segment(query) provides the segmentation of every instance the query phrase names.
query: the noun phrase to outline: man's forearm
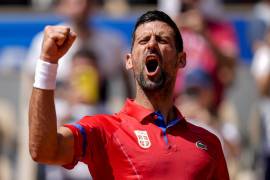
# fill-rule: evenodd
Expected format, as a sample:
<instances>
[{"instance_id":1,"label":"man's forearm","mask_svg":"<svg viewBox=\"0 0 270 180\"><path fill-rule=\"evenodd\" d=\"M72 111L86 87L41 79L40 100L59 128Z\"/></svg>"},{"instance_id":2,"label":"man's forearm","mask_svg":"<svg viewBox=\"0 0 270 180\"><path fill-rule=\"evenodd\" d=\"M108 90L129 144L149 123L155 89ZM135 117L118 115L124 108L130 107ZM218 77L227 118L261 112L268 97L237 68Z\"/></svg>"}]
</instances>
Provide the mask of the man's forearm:
<instances>
[{"instance_id":1,"label":"man's forearm","mask_svg":"<svg viewBox=\"0 0 270 180\"><path fill-rule=\"evenodd\" d=\"M59 134L57 131L57 124L54 100L54 92L56 81L57 65L59 60L68 50L76 39L76 32L71 31L69 27L61 26L46 26L44 33L40 58L37 62L34 87L32 93L30 101L29 118L29 146L31 155L34 160L41 163L54 164L65 164L71 162L73 157L73 141L72 132L66 128L59 129Z\"/></svg>"},{"instance_id":2,"label":"man's forearm","mask_svg":"<svg viewBox=\"0 0 270 180\"><path fill-rule=\"evenodd\" d=\"M57 148L58 144L57 139L57 128L56 115L54 101L54 90L44 90L33 88L30 102L29 117L29 126L30 130L29 139L29 146L31 155L34 160L39 162L46 163L50 163L50 161L54 159L54 157L57 153Z\"/></svg>"}]
</instances>

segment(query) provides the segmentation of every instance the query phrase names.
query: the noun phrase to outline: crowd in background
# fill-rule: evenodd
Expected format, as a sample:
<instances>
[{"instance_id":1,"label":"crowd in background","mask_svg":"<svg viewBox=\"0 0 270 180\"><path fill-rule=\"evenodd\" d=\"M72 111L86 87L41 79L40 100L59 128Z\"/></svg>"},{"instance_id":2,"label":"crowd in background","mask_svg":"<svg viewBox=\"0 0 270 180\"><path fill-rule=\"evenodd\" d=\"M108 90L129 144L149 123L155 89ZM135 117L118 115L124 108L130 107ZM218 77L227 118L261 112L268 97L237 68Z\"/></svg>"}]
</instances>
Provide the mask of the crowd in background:
<instances>
[{"instance_id":1,"label":"crowd in background","mask_svg":"<svg viewBox=\"0 0 270 180\"><path fill-rule=\"evenodd\" d=\"M234 27L228 16L221 0L159 0L151 9L155 8L165 11L175 20L181 32L184 43L184 50L187 54L187 65L185 69L179 70L174 91L176 105L188 121L205 128L218 136L221 140L231 179L236 180L270 179L270 1L266 0L255 3L251 7L248 17L250 19L247 36L252 50L251 64L244 64L240 57L239 38ZM124 61L124 55L131 49L125 38L121 33L107 29L98 30L89 23L97 11L107 11L118 16L125 16L130 8L126 0L104 0L101 6L97 7L96 1L86 0L58 0L48 2L42 5L63 18L59 25L69 25L78 35L76 42L64 57L60 60L57 79L56 98L56 110L59 126L65 123L71 123L86 115L118 112L126 98L133 98L134 85L133 74L125 70ZM28 152L28 103L34 78L36 60L39 58L41 48L43 32L40 32L34 36L18 70L11 71L11 74L17 73L19 77L18 101L19 113L15 109L15 105L8 101L5 97L1 97L1 85L0 89L0 178L5 180L14 179L57 179L61 180L76 179L89 179L88 168L83 164L78 164L74 170L68 171L61 167L47 166L34 163L31 159ZM250 104L249 109L244 109L244 115L240 110L239 104L245 106L245 101ZM239 88L243 81L247 81L252 85ZM0 67L0 77L6 72L5 67ZM248 88L253 88L254 94L245 94ZM37 7L43 1L35 1ZM246 73L242 74L243 68Z\"/></svg>"}]
</instances>

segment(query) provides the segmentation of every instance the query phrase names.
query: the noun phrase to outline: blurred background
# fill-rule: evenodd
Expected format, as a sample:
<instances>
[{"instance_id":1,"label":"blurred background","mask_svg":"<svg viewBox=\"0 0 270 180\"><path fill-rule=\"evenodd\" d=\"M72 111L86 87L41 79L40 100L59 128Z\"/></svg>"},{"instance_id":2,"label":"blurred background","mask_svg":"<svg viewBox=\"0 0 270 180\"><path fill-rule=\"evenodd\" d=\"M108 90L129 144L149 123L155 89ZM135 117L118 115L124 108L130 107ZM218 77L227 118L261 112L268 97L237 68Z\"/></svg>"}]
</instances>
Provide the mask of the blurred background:
<instances>
[{"instance_id":1,"label":"blurred background","mask_svg":"<svg viewBox=\"0 0 270 180\"><path fill-rule=\"evenodd\" d=\"M42 40L42 31L45 26L60 24L69 26L78 33L78 38L72 48L61 60L57 79L56 102L56 107L59 125L76 121L86 114L109 113L118 111L127 97L132 98L134 93L132 74L125 71L123 64L125 55L130 49L131 35L136 18L147 10L159 9L165 11L174 19L182 33L184 44L184 49L187 53L187 68L179 71L175 88L175 94L176 104L189 121L203 127L216 134L221 140L232 180L247 180L270 179L270 24L270 0L264 0L98 0L0 0L0 180L35 179L42 180L91 179L86 166L79 163L74 170L68 171L61 167L38 165L31 160L28 150L28 106L35 69L35 63L39 56Z\"/></svg>"}]
</instances>

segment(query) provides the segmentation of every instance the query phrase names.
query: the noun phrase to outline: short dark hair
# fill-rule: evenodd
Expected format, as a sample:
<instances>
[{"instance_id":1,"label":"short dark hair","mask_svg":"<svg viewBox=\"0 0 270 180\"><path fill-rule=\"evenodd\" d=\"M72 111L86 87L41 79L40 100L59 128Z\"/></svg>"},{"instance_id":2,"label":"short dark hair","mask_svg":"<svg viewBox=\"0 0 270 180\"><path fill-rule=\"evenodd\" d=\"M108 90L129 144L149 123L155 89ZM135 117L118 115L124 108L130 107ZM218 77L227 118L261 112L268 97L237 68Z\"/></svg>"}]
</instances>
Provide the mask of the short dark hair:
<instances>
[{"instance_id":1,"label":"short dark hair","mask_svg":"<svg viewBox=\"0 0 270 180\"><path fill-rule=\"evenodd\" d=\"M148 22L157 21L165 22L167 24L173 29L175 37L175 40L176 50L179 52L183 51L183 42L182 37L178 28L174 21L165 13L161 11L155 10L151 11L149 11L145 13L137 19L132 35L132 44L131 49L132 49L134 44L135 38L135 33L137 29L140 25Z\"/></svg>"}]
</instances>

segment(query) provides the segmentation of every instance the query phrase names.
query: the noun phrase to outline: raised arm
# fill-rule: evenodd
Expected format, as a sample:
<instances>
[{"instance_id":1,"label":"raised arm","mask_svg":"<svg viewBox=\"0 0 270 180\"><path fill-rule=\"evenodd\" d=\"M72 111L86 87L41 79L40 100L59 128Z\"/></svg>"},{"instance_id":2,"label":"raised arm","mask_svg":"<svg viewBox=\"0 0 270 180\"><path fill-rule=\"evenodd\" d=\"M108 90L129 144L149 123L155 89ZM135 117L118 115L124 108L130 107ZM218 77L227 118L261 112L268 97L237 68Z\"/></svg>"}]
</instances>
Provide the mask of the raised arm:
<instances>
[{"instance_id":1,"label":"raised arm","mask_svg":"<svg viewBox=\"0 0 270 180\"><path fill-rule=\"evenodd\" d=\"M54 88L49 85L56 83L51 81L56 79L52 77L54 73L49 68L58 64L58 60L66 53L73 43L76 38L76 34L70 30L70 28L63 26L47 26L44 32L44 36L39 63L46 63L41 68L37 68L36 73L36 77L42 69L42 78L36 78L35 77L35 82L30 101L29 114L29 146L31 157L36 161L40 163L64 165L71 162L73 157L73 144L74 142L72 133L69 129L62 127L57 130L57 126L54 99Z\"/></svg>"}]
</instances>

